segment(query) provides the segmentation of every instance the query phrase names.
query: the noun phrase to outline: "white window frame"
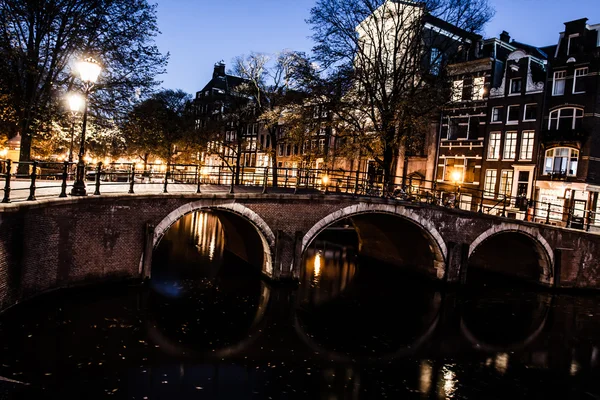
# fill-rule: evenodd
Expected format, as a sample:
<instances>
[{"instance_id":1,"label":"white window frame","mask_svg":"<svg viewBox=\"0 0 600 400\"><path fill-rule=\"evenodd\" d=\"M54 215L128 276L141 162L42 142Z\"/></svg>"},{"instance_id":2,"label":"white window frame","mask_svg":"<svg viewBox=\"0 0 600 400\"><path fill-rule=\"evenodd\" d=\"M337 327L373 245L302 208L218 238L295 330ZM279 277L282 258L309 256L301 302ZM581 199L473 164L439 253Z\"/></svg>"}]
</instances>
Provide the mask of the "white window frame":
<instances>
[{"instance_id":1,"label":"white window frame","mask_svg":"<svg viewBox=\"0 0 600 400\"><path fill-rule=\"evenodd\" d=\"M530 106L535 106L537 109L537 103L531 103L529 104L525 104L524 108L523 117L523 122L527 122L536 121L537 119L537 115L535 119L528 119L526 118L527 112L527 108Z\"/></svg>"},{"instance_id":2,"label":"white window frame","mask_svg":"<svg viewBox=\"0 0 600 400\"><path fill-rule=\"evenodd\" d=\"M494 112L495 110L499 110L499 111L503 109L505 107L492 107L491 118L491 123L497 123L499 124L503 122L503 118L499 118L498 120L494 120Z\"/></svg>"},{"instance_id":3,"label":"white window frame","mask_svg":"<svg viewBox=\"0 0 600 400\"><path fill-rule=\"evenodd\" d=\"M571 55L571 39L576 38L577 38L580 36L579 33L575 33L577 34L573 34L569 35L568 39L567 50L567 55Z\"/></svg>"},{"instance_id":4,"label":"white window frame","mask_svg":"<svg viewBox=\"0 0 600 400\"><path fill-rule=\"evenodd\" d=\"M564 107L551 111L549 115L548 130L551 130L552 121L557 119L557 131L560 124L560 116L562 111L568 109L573 110L572 125L571 129L575 129L576 125L577 119L583 119L584 115L584 109L577 107ZM582 116L578 117L577 115L577 110L581 111ZM553 117L553 114L556 114L556 117Z\"/></svg>"},{"instance_id":5,"label":"white window frame","mask_svg":"<svg viewBox=\"0 0 600 400\"><path fill-rule=\"evenodd\" d=\"M587 92L585 91L586 90L577 92L576 89L577 78L582 78L588 75L589 73L589 67L581 67L583 68L579 68L575 69L573 83L572 93L575 94L583 94ZM584 73L582 72L585 71Z\"/></svg>"},{"instance_id":6,"label":"white window frame","mask_svg":"<svg viewBox=\"0 0 600 400\"><path fill-rule=\"evenodd\" d=\"M509 121L511 108L519 108L519 105L510 105L507 107L506 124L509 125L515 125L519 123L519 119L517 116L517 120L510 120ZM518 116L518 113L517 114Z\"/></svg>"},{"instance_id":7,"label":"white window frame","mask_svg":"<svg viewBox=\"0 0 600 400\"><path fill-rule=\"evenodd\" d=\"M512 191L514 176L514 169L502 169L500 176L500 184L498 194L499 194L505 197L508 197L512 195ZM504 181L504 188L503 185L503 179Z\"/></svg>"},{"instance_id":8,"label":"white window frame","mask_svg":"<svg viewBox=\"0 0 600 400\"><path fill-rule=\"evenodd\" d=\"M511 78L509 84L509 95L515 96L516 95L520 95L522 91L523 83L523 79L520 77L516 77L518 78ZM513 92L512 90L513 84L512 84L514 80L519 80L521 83L520 91L518 92Z\"/></svg>"},{"instance_id":9,"label":"white window frame","mask_svg":"<svg viewBox=\"0 0 600 400\"><path fill-rule=\"evenodd\" d=\"M463 96L464 82L463 80L457 80L453 82L452 102L458 102L463 100Z\"/></svg>"},{"instance_id":10,"label":"white window frame","mask_svg":"<svg viewBox=\"0 0 600 400\"><path fill-rule=\"evenodd\" d=\"M553 76L552 95L553 96L560 96L565 95L566 87L566 83L567 71L565 70L560 70L562 71L558 71L554 72ZM556 89L556 85L558 81L563 81L563 92L559 94L557 93Z\"/></svg>"},{"instance_id":11,"label":"white window frame","mask_svg":"<svg viewBox=\"0 0 600 400\"><path fill-rule=\"evenodd\" d=\"M484 177L484 189L483 196L487 198L495 198L495 191L497 179L497 169L486 169ZM488 185L492 189L488 191Z\"/></svg>"},{"instance_id":12,"label":"white window frame","mask_svg":"<svg viewBox=\"0 0 600 400\"><path fill-rule=\"evenodd\" d=\"M533 160L533 156L535 141L535 131L522 131L519 159L523 161L529 161Z\"/></svg>"},{"instance_id":13,"label":"white window frame","mask_svg":"<svg viewBox=\"0 0 600 400\"><path fill-rule=\"evenodd\" d=\"M514 131L505 132L504 144L503 149L503 160L514 160L516 157L516 150L518 138L518 132ZM508 142L510 138L510 143Z\"/></svg>"},{"instance_id":14,"label":"white window frame","mask_svg":"<svg viewBox=\"0 0 600 400\"><path fill-rule=\"evenodd\" d=\"M572 177L576 177L580 158L580 152L578 149L562 146L564 147L556 147L546 150L544 155L543 174L544 176L551 175L554 171L554 161L557 150L565 149L570 150L567 157L566 176ZM570 169L573 158L576 158L575 164L574 173L570 173L571 167ZM552 170L548 171L546 167L548 163L548 158L552 159L551 166L552 164ZM553 155L549 155L551 151Z\"/></svg>"},{"instance_id":15,"label":"white window frame","mask_svg":"<svg viewBox=\"0 0 600 400\"><path fill-rule=\"evenodd\" d=\"M490 132L488 143L487 160L491 160L491 161L500 159L500 153L502 141L502 132Z\"/></svg>"},{"instance_id":16,"label":"white window frame","mask_svg":"<svg viewBox=\"0 0 600 400\"><path fill-rule=\"evenodd\" d=\"M475 77L474 79L473 77L472 96L472 100L476 100L476 101L485 99L484 98L485 90L485 77Z\"/></svg>"}]
</instances>

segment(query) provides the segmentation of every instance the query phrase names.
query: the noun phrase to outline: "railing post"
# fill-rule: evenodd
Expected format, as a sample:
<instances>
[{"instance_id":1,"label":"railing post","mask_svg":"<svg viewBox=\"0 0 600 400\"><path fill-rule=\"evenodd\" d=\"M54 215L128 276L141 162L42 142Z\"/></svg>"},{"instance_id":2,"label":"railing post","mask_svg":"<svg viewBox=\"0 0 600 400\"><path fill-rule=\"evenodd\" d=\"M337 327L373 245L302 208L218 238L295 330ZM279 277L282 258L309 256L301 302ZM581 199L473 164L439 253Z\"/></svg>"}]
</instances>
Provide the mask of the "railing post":
<instances>
[{"instance_id":1,"label":"railing post","mask_svg":"<svg viewBox=\"0 0 600 400\"><path fill-rule=\"evenodd\" d=\"M285 171L285 175L284 188L287 188L288 186L288 170L286 167Z\"/></svg>"},{"instance_id":2,"label":"railing post","mask_svg":"<svg viewBox=\"0 0 600 400\"><path fill-rule=\"evenodd\" d=\"M297 168L296 171L296 182L294 190L294 194L297 194L300 183L301 177L300 178L301 170L301 169Z\"/></svg>"},{"instance_id":3,"label":"railing post","mask_svg":"<svg viewBox=\"0 0 600 400\"><path fill-rule=\"evenodd\" d=\"M167 163L167 164L164 181L163 193L168 193L167 186L168 188L168 180L170 168L170 163Z\"/></svg>"},{"instance_id":4,"label":"railing post","mask_svg":"<svg viewBox=\"0 0 600 400\"><path fill-rule=\"evenodd\" d=\"M11 160L7 160L6 163L6 170L5 181L4 196L2 202L3 203L10 203L10 195L11 187L10 189L11 169Z\"/></svg>"},{"instance_id":5,"label":"railing post","mask_svg":"<svg viewBox=\"0 0 600 400\"><path fill-rule=\"evenodd\" d=\"M200 194L201 192L201 169L200 165L197 165L196 168L196 173L197 185L196 194Z\"/></svg>"},{"instance_id":6,"label":"railing post","mask_svg":"<svg viewBox=\"0 0 600 400\"><path fill-rule=\"evenodd\" d=\"M131 176L130 187L128 193L130 194L134 194L135 175L135 164L132 163L131 166Z\"/></svg>"},{"instance_id":7,"label":"railing post","mask_svg":"<svg viewBox=\"0 0 600 400\"><path fill-rule=\"evenodd\" d=\"M360 171L361 170L357 169L356 173L354 189L354 194L355 196L358 195L359 185L359 179Z\"/></svg>"},{"instance_id":8,"label":"railing post","mask_svg":"<svg viewBox=\"0 0 600 400\"><path fill-rule=\"evenodd\" d=\"M503 199L503 204L502 217L506 217L506 194Z\"/></svg>"},{"instance_id":9,"label":"railing post","mask_svg":"<svg viewBox=\"0 0 600 400\"><path fill-rule=\"evenodd\" d=\"M27 200L32 201L36 200L35 194L36 186L35 187L37 175L37 168L38 162L34 161L32 165L32 172L30 176L31 178L30 192L29 196Z\"/></svg>"},{"instance_id":10,"label":"railing post","mask_svg":"<svg viewBox=\"0 0 600 400\"><path fill-rule=\"evenodd\" d=\"M99 196L101 194L100 191L101 178L102 168L102 162L99 162L97 165L96 169L95 184L95 189L94 194L95 196Z\"/></svg>"},{"instance_id":11,"label":"railing post","mask_svg":"<svg viewBox=\"0 0 600 400\"><path fill-rule=\"evenodd\" d=\"M548 203L547 212L546 220L546 224L549 224L550 220L550 215L551 205L552 204Z\"/></svg>"},{"instance_id":12,"label":"railing post","mask_svg":"<svg viewBox=\"0 0 600 400\"><path fill-rule=\"evenodd\" d=\"M70 162L66 161L63 164L62 181L61 188L61 192L59 196L59 198L66 198L67 196L66 190L67 188L68 171L69 167L69 163Z\"/></svg>"},{"instance_id":13,"label":"railing post","mask_svg":"<svg viewBox=\"0 0 600 400\"><path fill-rule=\"evenodd\" d=\"M478 211L481 215L483 212L484 195L484 194L483 190L480 197L479 209Z\"/></svg>"},{"instance_id":14,"label":"railing post","mask_svg":"<svg viewBox=\"0 0 600 400\"><path fill-rule=\"evenodd\" d=\"M264 172L263 183L263 187L262 194L267 194L268 176L269 167L265 167Z\"/></svg>"}]
</instances>

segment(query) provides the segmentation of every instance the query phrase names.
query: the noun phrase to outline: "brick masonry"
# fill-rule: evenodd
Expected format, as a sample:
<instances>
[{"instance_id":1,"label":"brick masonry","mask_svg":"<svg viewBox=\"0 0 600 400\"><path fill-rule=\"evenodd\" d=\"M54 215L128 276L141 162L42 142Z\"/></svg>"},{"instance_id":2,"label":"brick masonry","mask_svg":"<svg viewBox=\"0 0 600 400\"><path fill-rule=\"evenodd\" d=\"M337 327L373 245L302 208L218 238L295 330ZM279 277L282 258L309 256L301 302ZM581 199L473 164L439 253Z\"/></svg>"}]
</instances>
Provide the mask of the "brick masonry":
<instances>
[{"instance_id":1,"label":"brick masonry","mask_svg":"<svg viewBox=\"0 0 600 400\"><path fill-rule=\"evenodd\" d=\"M539 254L540 266L539 283L550 286L600 289L600 236L579 231L424 205L410 204L382 199L357 199L345 196L252 194L220 195L166 195L122 195L46 200L0 206L0 309L4 308L43 292L71 286L118 279L142 279L145 272L141 261L144 250L155 246L171 223L187 213L203 208L229 213L231 223L235 223L235 218L243 218L255 227L257 238L251 243L263 243L264 259L263 272L275 279L297 277L303 251L323 228L334 222L357 215L384 214L415 224L422 230L432 252L433 263L422 266L425 273L437 279L453 282L463 279L466 275L470 257L482 243L496 235L508 232L523 236ZM361 231L382 232L376 229L368 229L369 218L361 218ZM152 244L148 247L147 228L149 224L155 227ZM365 237L360 240L364 243L378 238ZM393 242L379 239L378 248L381 254L381 243Z\"/></svg>"}]
</instances>

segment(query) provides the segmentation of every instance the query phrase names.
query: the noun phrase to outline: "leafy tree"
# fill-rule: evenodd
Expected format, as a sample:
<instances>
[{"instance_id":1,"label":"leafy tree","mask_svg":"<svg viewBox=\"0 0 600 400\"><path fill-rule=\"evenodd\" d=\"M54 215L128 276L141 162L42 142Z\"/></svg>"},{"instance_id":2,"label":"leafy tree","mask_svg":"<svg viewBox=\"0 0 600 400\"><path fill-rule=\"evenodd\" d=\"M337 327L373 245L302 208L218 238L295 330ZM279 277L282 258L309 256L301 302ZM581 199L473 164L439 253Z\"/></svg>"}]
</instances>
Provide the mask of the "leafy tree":
<instances>
[{"instance_id":1,"label":"leafy tree","mask_svg":"<svg viewBox=\"0 0 600 400\"><path fill-rule=\"evenodd\" d=\"M189 137L193 134L194 119L190 95L180 90L162 90L149 98L137 104L124 120L122 127L123 139L125 143L126 151L130 154L134 154L144 162L144 170L151 156L159 157L171 163L178 150L184 148L189 141Z\"/></svg>"},{"instance_id":2,"label":"leafy tree","mask_svg":"<svg viewBox=\"0 0 600 400\"><path fill-rule=\"evenodd\" d=\"M74 61L90 55L102 63L103 71L90 102L90 113L99 124L101 119L115 119L130 109L134 100L149 93L156 85L155 76L163 72L168 56L162 56L154 44L153 38L159 33L156 23L156 7L145 0L0 0L0 55L3 61L0 67L0 95L6 108L12 111L10 119L5 118L5 113L0 113L0 118L13 126L13 131L21 134L21 161L28 161L31 156L32 143L44 125L63 112L60 99L69 91L77 88L77 81L73 73Z\"/></svg>"},{"instance_id":3,"label":"leafy tree","mask_svg":"<svg viewBox=\"0 0 600 400\"><path fill-rule=\"evenodd\" d=\"M312 25L315 59L321 68L320 73L306 74L312 92L328 98L329 107L335 115L340 131L358 136L353 142L360 146L360 152L375 159L383 169L387 183L395 173L399 154L405 148L406 142L419 143L419 139L408 138L422 136L438 114L441 106L448 100L450 92L444 68L450 62L461 60L468 51L469 43L477 42L478 36L474 34L494 15L486 0L426 0L421 2L382 0L317 0L308 22ZM452 34L441 34L427 27L428 22L438 23L438 18L461 30L444 25Z\"/></svg>"}]
</instances>

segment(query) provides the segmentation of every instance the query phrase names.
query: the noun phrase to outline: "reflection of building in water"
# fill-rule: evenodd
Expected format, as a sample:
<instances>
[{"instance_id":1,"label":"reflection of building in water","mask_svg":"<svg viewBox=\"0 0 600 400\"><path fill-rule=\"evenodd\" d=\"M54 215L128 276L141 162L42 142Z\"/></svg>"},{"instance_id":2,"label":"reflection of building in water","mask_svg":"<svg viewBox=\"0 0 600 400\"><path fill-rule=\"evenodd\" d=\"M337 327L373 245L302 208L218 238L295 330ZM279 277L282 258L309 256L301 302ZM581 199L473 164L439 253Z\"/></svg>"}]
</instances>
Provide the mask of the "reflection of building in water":
<instances>
[{"instance_id":1,"label":"reflection of building in water","mask_svg":"<svg viewBox=\"0 0 600 400\"><path fill-rule=\"evenodd\" d=\"M301 301L312 303L320 303L334 298L340 293L346 289L355 276L356 270L356 249L352 246L347 246L325 241L316 240L313 245L305 252L303 272L301 278L300 297Z\"/></svg>"},{"instance_id":2,"label":"reflection of building in water","mask_svg":"<svg viewBox=\"0 0 600 400\"><path fill-rule=\"evenodd\" d=\"M194 243L200 254L212 261L216 258L219 259L222 257L224 251L225 241L224 230L220 220L217 216L209 212L194 212L192 219L192 226Z\"/></svg>"}]
</instances>

